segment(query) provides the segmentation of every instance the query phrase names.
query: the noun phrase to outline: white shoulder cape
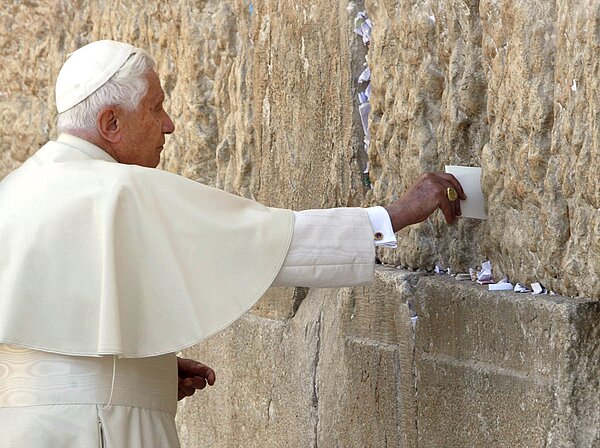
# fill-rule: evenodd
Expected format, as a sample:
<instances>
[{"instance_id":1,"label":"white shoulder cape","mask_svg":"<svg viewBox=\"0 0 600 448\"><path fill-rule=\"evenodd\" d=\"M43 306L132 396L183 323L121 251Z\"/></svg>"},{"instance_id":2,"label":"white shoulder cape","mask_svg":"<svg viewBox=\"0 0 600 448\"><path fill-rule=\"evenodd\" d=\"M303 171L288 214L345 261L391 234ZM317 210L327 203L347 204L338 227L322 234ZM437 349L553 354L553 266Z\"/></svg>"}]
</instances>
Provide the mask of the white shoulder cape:
<instances>
[{"instance_id":1,"label":"white shoulder cape","mask_svg":"<svg viewBox=\"0 0 600 448\"><path fill-rule=\"evenodd\" d=\"M58 142L49 142L35 155L0 183L0 342L71 355L95 355L114 354L126 357L144 357L173 352L192 345L224 328L249 309L269 287L279 271L288 250L293 230L292 211L270 208L164 171L116 163L101 149L74 137L62 135Z\"/></svg>"}]
</instances>

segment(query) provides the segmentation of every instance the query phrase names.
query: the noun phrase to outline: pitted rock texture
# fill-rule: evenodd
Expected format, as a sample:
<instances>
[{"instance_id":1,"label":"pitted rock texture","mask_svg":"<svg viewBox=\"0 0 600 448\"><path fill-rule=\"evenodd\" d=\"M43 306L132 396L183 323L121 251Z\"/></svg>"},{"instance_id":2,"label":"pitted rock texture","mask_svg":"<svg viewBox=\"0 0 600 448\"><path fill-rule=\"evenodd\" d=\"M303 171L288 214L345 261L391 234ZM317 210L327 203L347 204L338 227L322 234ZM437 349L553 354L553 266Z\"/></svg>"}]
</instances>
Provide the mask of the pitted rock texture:
<instances>
[{"instance_id":1,"label":"pitted rock texture","mask_svg":"<svg viewBox=\"0 0 600 448\"><path fill-rule=\"evenodd\" d=\"M386 262L418 268L439 264L463 271L485 259L491 259L497 279L507 275L512 281L531 282L538 280L548 287L564 294L600 298L600 187L600 160L596 143L598 57L596 17L600 3L578 7L567 1L409 1L385 0L366 4L375 24L373 41L369 54L373 77L372 142L370 156L374 202L388 202L397 196L424 170L442 170L445 164L483 166L482 184L489 217L487 221L464 220L448 230L440 214L420 225L400 232L399 250L387 251L381 256Z\"/></svg>"},{"instance_id":2,"label":"pitted rock texture","mask_svg":"<svg viewBox=\"0 0 600 448\"><path fill-rule=\"evenodd\" d=\"M240 447L442 447L595 447L600 443L598 378L600 355L598 349L600 303L589 299L507 292L489 293L485 287L469 282L459 282L449 277L431 276L380 266L372 286L348 289L311 289L294 313L280 313L265 319L263 311L273 302L293 304L287 290L274 289L252 310L225 331L185 352L186 356L201 359L216 369L218 378L214 386L181 403L177 418L183 446Z\"/></svg>"},{"instance_id":3,"label":"pitted rock texture","mask_svg":"<svg viewBox=\"0 0 600 448\"><path fill-rule=\"evenodd\" d=\"M167 97L165 106L176 124L176 131L168 140L162 163L163 168L271 205L296 209L361 204L364 194L356 158L362 137L352 93L351 55L348 48L354 40L351 16L346 3L281 1L253 2L244 1L156 2L141 5L134 2L120 2L108 8L103 1L55 2L7 5L0 17L0 47L3 61L2 78L11 81L3 84L0 111L9 125L2 134L0 175L4 175L17 166L49 138L56 136L53 88L56 75L67 54L87 42L107 38L125 41L148 50L156 59Z\"/></svg>"},{"instance_id":4,"label":"pitted rock texture","mask_svg":"<svg viewBox=\"0 0 600 448\"><path fill-rule=\"evenodd\" d=\"M94 39L109 38L126 41L149 50L156 58L167 96L166 106L176 124L176 133L168 139L161 167L270 205L298 209L334 206L385 204L395 199L424 170L441 170L445 164L482 166L488 221L465 219L449 228L438 213L424 223L399 232L399 249L379 252L384 263L429 270L436 264L462 271L491 259L498 277L523 282L539 281L559 293L600 299L600 205L598 141L598 55L596 18L600 5L598 0L577 6L568 1L384 0L359 2L249 0L156 2L114 2L57 0L37 2L9 2L0 10L0 114L5 125L0 133L0 177L8 173L50 138L56 137L53 85L59 68L69 52ZM365 49L353 30L353 18L364 6L375 24L368 57L372 73L370 172L373 191L366 191L361 182L362 132L354 93Z\"/></svg>"}]
</instances>

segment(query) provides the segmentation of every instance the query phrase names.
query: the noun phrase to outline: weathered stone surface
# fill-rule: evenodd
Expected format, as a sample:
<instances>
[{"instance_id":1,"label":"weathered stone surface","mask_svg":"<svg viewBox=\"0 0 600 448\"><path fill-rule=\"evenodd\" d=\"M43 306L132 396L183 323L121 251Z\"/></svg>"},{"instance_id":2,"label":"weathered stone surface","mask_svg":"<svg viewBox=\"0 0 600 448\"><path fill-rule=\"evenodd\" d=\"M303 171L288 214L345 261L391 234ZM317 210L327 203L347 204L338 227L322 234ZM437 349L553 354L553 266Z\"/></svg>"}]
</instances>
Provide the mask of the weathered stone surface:
<instances>
[{"instance_id":1,"label":"weathered stone surface","mask_svg":"<svg viewBox=\"0 0 600 448\"><path fill-rule=\"evenodd\" d=\"M388 202L400 194L422 170L442 170L444 164L483 166L482 182L489 215L488 222L465 220L449 230L440 216L400 233L400 251L385 251L385 261L413 267L431 267L436 263L464 270L484 259L492 259L498 277L504 275L521 282L541 281L547 286L564 294L599 298L600 231L600 162L595 144L598 103L596 96L598 49L595 34L599 2L587 2L585 6L565 1L498 2L493 0L412 1L386 0L367 2L367 8L376 25L369 55L373 76L373 101L371 160L374 202Z\"/></svg>"},{"instance_id":2,"label":"weathered stone surface","mask_svg":"<svg viewBox=\"0 0 600 448\"><path fill-rule=\"evenodd\" d=\"M366 5L375 23L373 42L369 52L369 62L372 67L373 83L370 160L374 202L388 203L398 196L424 171L443 171L445 164L481 166L481 150L489 138L486 111L487 89L481 54L482 27L477 1L381 1ZM480 262L483 256L480 248L485 224L474 220L461 220L457 226L447 228L440 214L421 224L399 233L399 251L386 251L383 260L407 266L431 269L436 263L463 270Z\"/></svg>"},{"instance_id":3,"label":"weathered stone surface","mask_svg":"<svg viewBox=\"0 0 600 448\"><path fill-rule=\"evenodd\" d=\"M93 39L116 38L147 48L157 59L168 100L166 105L178 129L168 140L162 167L274 206L301 208L391 202L424 170L441 170L444 164L481 165L489 218L486 222L465 219L448 229L440 214L399 234L400 250L382 252L382 260L394 264L430 270L436 263L463 270L491 258L498 276L507 275L516 282L538 281L563 294L600 298L600 284L597 273L600 265L600 165L596 144L598 56L595 36L597 0L580 7L565 1L498 2L490 0L383 0L367 2L365 7L376 25L368 54L372 75L370 171L373 190L366 196L361 184L362 132L353 94L365 49L353 30L353 18L363 2L206 0L201 2L117 2L108 9L103 2L61 0L54 2L13 2L4 6L0 16L0 47L1 67L0 115L6 124L0 136L0 176L12 170L54 133L53 85L56 73L69 51Z\"/></svg>"},{"instance_id":4,"label":"weathered stone surface","mask_svg":"<svg viewBox=\"0 0 600 448\"><path fill-rule=\"evenodd\" d=\"M380 275L388 280L378 282L371 288L332 290L311 290L294 315L271 320L256 316L261 303L228 330L185 353L210 364L217 370L219 378L216 387L195 396L179 408L178 421L184 446L242 447L265 446L280 447L333 446L358 447L404 446L406 439L415 437L415 421L412 328L409 317L411 312L402 295L416 280L413 274L391 270ZM286 289L272 289L268 301L272 300L282 291L284 302L288 295ZM200 426L197 421L201 414L203 422Z\"/></svg>"},{"instance_id":5,"label":"weathered stone surface","mask_svg":"<svg viewBox=\"0 0 600 448\"><path fill-rule=\"evenodd\" d=\"M359 171L354 161L361 137L357 132L348 47L353 38L351 21L345 2L329 3L267 1L253 4L247 1L153 2L141 6L133 2L120 2L106 9L103 2L60 0L39 5L18 2L3 8L0 24L5 31L0 37L3 65L1 78L12 81L3 85L0 112L9 126L1 137L3 161L0 176L15 167L50 137L54 137L53 83L59 68L69 52L89 41L106 38L128 41L150 51L156 58L167 96L166 106L176 124L176 132L168 141L163 159L163 168L272 205L301 208L349 204L360 205L363 195ZM27 39L27 45L19 46L16 38Z\"/></svg>"},{"instance_id":6,"label":"weathered stone surface","mask_svg":"<svg viewBox=\"0 0 600 448\"><path fill-rule=\"evenodd\" d=\"M599 418L596 383L589 375L600 368L600 360L592 338L597 336L600 309L597 302L586 299L573 299L556 296L535 296L510 293L491 293L481 286L456 282L452 278L420 278L416 290L416 310L419 315L416 334L416 349L415 362L419 443L425 446L565 447L594 446L600 442L600 433L595 423Z\"/></svg>"},{"instance_id":7,"label":"weathered stone surface","mask_svg":"<svg viewBox=\"0 0 600 448\"><path fill-rule=\"evenodd\" d=\"M178 411L178 422L183 446L232 447L236 446L255 447L264 446L266 440L275 446L306 447L305 441L313 439L318 417L316 410L314 374L318 361L318 346L320 342L321 322L319 314L312 314L312 310L307 310L308 314L299 313L290 327L279 321L247 315L227 331L211 339L205 350L193 352L193 356L199 356L216 369L218 377L217 384L209 393L189 401Z\"/></svg>"},{"instance_id":8,"label":"weathered stone surface","mask_svg":"<svg viewBox=\"0 0 600 448\"><path fill-rule=\"evenodd\" d=\"M600 357L596 348L600 318L600 307L595 301L554 296L537 296L488 292L486 287L442 277L424 276L389 268L379 268L373 286L348 290L311 290L293 317L271 320L249 315L222 334L185 353L214 364L221 377L214 389L200 393L180 407L179 424L184 430L184 445L238 446L451 447L565 447L594 446L600 442L598 397L599 391ZM411 319L416 313L418 317L414 329ZM195 423L202 414L202 426ZM278 292L273 289L270 301Z\"/></svg>"}]
</instances>

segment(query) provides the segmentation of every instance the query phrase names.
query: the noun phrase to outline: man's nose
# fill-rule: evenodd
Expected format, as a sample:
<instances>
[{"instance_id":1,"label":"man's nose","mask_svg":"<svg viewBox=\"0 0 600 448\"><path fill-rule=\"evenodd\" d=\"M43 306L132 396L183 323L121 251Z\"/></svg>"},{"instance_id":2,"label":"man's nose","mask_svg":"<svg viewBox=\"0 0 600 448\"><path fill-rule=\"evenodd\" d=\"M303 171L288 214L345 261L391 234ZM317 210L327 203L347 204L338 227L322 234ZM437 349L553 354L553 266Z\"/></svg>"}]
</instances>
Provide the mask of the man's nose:
<instances>
[{"instance_id":1,"label":"man's nose","mask_svg":"<svg viewBox=\"0 0 600 448\"><path fill-rule=\"evenodd\" d=\"M165 119L163 120L162 133L165 134L170 134L174 132L175 128L174 124L169 116L165 111Z\"/></svg>"}]
</instances>

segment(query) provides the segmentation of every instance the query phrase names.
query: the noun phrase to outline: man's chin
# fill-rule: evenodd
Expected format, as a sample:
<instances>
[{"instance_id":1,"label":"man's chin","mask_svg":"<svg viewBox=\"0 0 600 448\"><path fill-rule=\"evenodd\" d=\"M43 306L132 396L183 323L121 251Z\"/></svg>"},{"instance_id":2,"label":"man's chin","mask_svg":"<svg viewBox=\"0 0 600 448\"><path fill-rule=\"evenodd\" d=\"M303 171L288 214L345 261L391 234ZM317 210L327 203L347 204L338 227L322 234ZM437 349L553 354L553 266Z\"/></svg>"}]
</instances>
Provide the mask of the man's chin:
<instances>
[{"instance_id":1,"label":"man's chin","mask_svg":"<svg viewBox=\"0 0 600 448\"><path fill-rule=\"evenodd\" d=\"M135 163L138 165L143 167L152 168L157 168L160 163L160 154L157 154L154 158L146 160L141 163Z\"/></svg>"},{"instance_id":2,"label":"man's chin","mask_svg":"<svg viewBox=\"0 0 600 448\"><path fill-rule=\"evenodd\" d=\"M160 164L161 156L161 154L164 148L164 146L160 146L158 149L154 163L152 167L155 168Z\"/></svg>"},{"instance_id":3,"label":"man's chin","mask_svg":"<svg viewBox=\"0 0 600 448\"><path fill-rule=\"evenodd\" d=\"M160 155L155 159L157 160L154 160L149 164L148 165L149 168L157 168L160 163Z\"/></svg>"}]
</instances>

